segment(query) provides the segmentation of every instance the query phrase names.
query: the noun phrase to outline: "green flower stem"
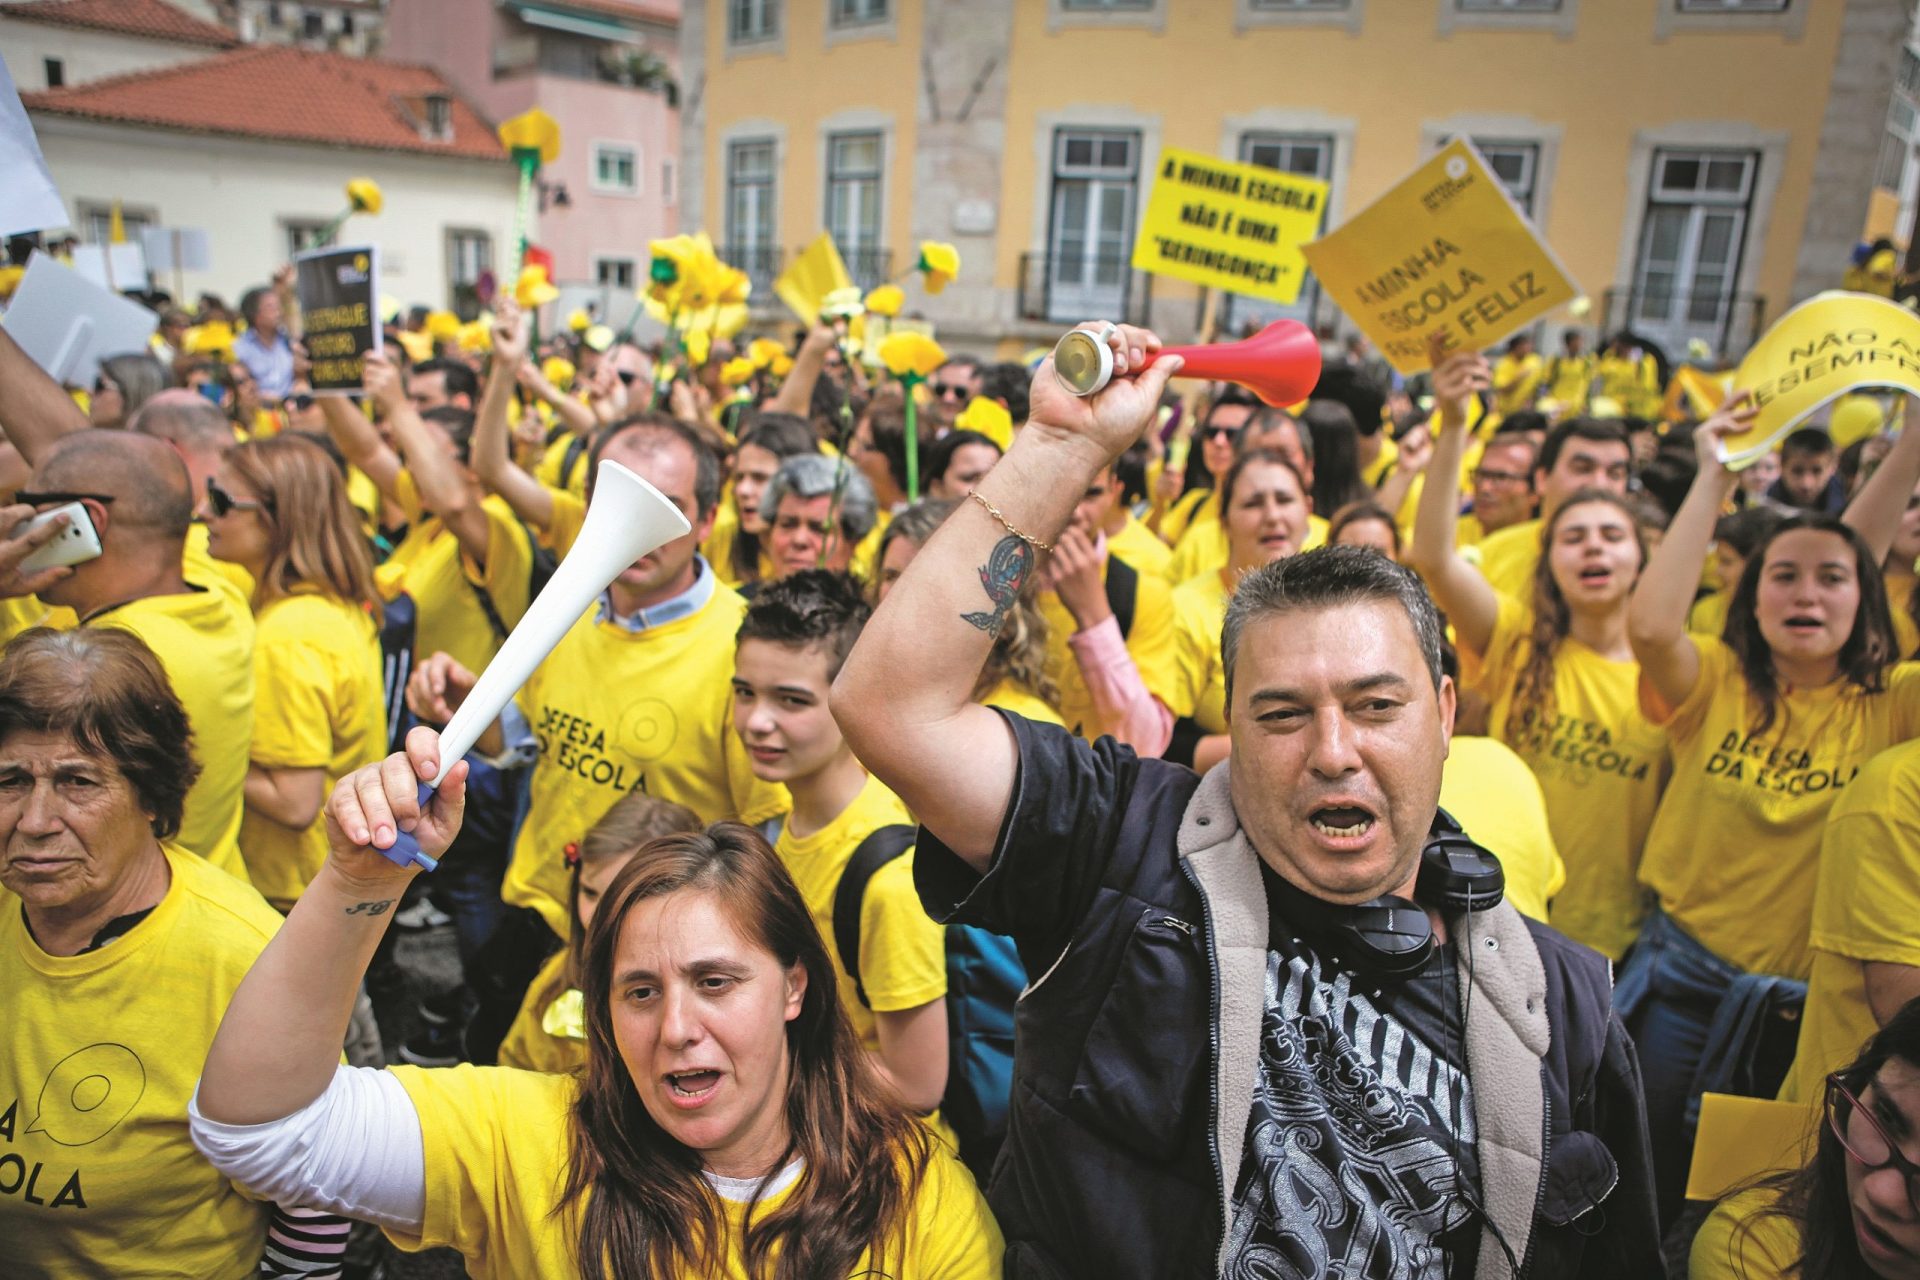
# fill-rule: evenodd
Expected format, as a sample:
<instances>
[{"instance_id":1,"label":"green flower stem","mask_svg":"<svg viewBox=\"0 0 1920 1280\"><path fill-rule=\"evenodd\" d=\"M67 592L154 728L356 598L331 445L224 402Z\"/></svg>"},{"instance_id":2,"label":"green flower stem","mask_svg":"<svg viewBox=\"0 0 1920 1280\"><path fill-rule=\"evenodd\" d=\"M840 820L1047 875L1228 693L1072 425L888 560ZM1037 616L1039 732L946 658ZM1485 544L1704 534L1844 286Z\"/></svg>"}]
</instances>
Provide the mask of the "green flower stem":
<instances>
[{"instance_id":1,"label":"green flower stem","mask_svg":"<svg viewBox=\"0 0 1920 1280\"><path fill-rule=\"evenodd\" d=\"M919 484L916 387L926 379L915 372L901 376L901 380L906 390L905 404L906 422L905 454L908 497L909 502L917 502L919 497Z\"/></svg>"},{"instance_id":2,"label":"green flower stem","mask_svg":"<svg viewBox=\"0 0 1920 1280\"><path fill-rule=\"evenodd\" d=\"M512 156L518 166L518 187L514 229L510 241L509 257L504 278L510 283L518 279L522 261L528 244L527 229L530 219L535 177L540 167L540 154L537 148L513 148Z\"/></svg>"},{"instance_id":3,"label":"green flower stem","mask_svg":"<svg viewBox=\"0 0 1920 1280\"><path fill-rule=\"evenodd\" d=\"M838 527L838 518L848 472L848 453L852 431L854 427L850 397L843 395L840 410L841 425L838 440L838 455L827 523L830 532ZM850 375L852 358L843 334L836 337L836 344L840 350ZM826 564L827 542L823 541L817 567L824 568Z\"/></svg>"},{"instance_id":4,"label":"green flower stem","mask_svg":"<svg viewBox=\"0 0 1920 1280\"><path fill-rule=\"evenodd\" d=\"M317 247L332 247L345 221L356 211L350 203L348 208L342 212L322 228L318 236Z\"/></svg>"}]
</instances>

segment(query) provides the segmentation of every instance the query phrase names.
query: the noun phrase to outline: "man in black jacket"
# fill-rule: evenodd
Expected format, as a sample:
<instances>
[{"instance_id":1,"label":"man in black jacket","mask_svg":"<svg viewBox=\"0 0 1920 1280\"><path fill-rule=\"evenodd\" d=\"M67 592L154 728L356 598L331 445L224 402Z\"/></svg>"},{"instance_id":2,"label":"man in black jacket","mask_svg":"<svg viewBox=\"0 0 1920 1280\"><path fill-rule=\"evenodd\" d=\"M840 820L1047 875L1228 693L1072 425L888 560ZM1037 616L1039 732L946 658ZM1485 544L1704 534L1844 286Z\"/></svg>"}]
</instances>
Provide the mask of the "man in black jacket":
<instances>
[{"instance_id":1,"label":"man in black jacket","mask_svg":"<svg viewBox=\"0 0 1920 1280\"><path fill-rule=\"evenodd\" d=\"M1203 779L1105 740L1094 744L970 702L975 677L1007 609L1090 479L1139 433L1176 361L1153 363L1158 340L1143 329L1087 325L1114 350L1114 381L1087 400L1067 395L1048 362L1034 378L1031 420L1004 459L913 561L863 635L834 688L834 711L860 758L922 818L916 877L930 913L1010 933L1034 978L1019 1008L1010 1136L990 1189L1014 1276L1450 1277L1657 1275L1659 1263L1637 1063L1610 1007L1606 961L1497 902L1497 872L1436 807L1455 693L1439 668L1439 622L1418 580L1380 557L1342 547L1307 553L1249 575L1236 593L1222 638L1233 755Z\"/></svg>"}]
</instances>

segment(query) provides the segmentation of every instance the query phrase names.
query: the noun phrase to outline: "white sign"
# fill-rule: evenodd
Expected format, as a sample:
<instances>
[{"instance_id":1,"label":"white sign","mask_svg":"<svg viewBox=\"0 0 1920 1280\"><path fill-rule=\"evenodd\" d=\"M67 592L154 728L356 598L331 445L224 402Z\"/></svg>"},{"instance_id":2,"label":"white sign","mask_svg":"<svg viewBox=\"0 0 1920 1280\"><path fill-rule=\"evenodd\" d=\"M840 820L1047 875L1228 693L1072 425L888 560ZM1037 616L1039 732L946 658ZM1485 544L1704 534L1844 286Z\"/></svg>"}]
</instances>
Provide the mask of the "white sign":
<instances>
[{"instance_id":1,"label":"white sign","mask_svg":"<svg viewBox=\"0 0 1920 1280\"><path fill-rule=\"evenodd\" d=\"M156 274L178 270L210 271L210 242L208 232L200 228L147 227L142 229L141 237L148 267Z\"/></svg>"},{"instance_id":2,"label":"white sign","mask_svg":"<svg viewBox=\"0 0 1920 1280\"><path fill-rule=\"evenodd\" d=\"M146 352L159 318L149 309L89 281L46 254L34 252L4 316L7 331L31 359L62 385L90 387L96 378L100 359L120 354Z\"/></svg>"},{"instance_id":3,"label":"white sign","mask_svg":"<svg viewBox=\"0 0 1920 1280\"><path fill-rule=\"evenodd\" d=\"M0 58L0 173L6 176L0 183L0 236L69 226L69 214L55 187L30 122L4 60Z\"/></svg>"},{"instance_id":4,"label":"white sign","mask_svg":"<svg viewBox=\"0 0 1920 1280\"><path fill-rule=\"evenodd\" d=\"M149 284L146 259L141 246L133 243L75 246L72 253L72 267L82 277L99 286L117 291L144 291Z\"/></svg>"}]
</instances>

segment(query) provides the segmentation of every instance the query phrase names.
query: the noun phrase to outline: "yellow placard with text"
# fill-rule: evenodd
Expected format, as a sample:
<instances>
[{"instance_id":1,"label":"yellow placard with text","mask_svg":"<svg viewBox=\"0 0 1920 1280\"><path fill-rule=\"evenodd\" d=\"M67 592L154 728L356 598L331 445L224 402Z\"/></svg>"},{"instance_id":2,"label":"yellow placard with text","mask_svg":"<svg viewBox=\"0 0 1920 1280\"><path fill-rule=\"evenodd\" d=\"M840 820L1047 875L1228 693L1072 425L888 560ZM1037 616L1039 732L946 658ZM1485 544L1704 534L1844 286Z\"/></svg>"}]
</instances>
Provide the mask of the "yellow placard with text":
<instances>
[{"instance_id":1,"label":"yellow placard with text","mask_svg":"<svg viewBox=\"0 0 1920 1280\"><path fill-rule=\"evenodd\" d=\"M1329 192L1324 181L1178 149L1164 149L1132 256L1132 268L1289 305L1297 299L1307 267L1300 248L1318 232Z\"/></svg>"},{"instance_id":2,"label":"yellow placard with text","mask_svg":"<svg viewBox=\"0 0 1920 1280\"><path fill-rule=\"evenodd\" d=\"M1746 432L1723 441L1729 466L1740 469L1768 453L1777 441L1822 406L1848 392L1867 386L1895 387L1920 395L1920 316L1884 298L1869 294L1834 291L1817 295L1788 311L1767 331L1742 360L1733 380L1735 392L1750 392L1759 411Z\"/></svg>"},{"instance_id":3,"label":"yellow placard with text","mask_svg":"<svg viewBox=\"0 0 1920 1280\"><path fill-rule=\"evenodd\" d=\"M1577 296L1578 288L1478 153L1465 139L1455 139L1393 188L1327 236L1304 247L1305 256L1321 286L1402 375L1430 368L1429 340L1438 333L1447 349L1486 349Z\"/></svg>"}]
</instances>

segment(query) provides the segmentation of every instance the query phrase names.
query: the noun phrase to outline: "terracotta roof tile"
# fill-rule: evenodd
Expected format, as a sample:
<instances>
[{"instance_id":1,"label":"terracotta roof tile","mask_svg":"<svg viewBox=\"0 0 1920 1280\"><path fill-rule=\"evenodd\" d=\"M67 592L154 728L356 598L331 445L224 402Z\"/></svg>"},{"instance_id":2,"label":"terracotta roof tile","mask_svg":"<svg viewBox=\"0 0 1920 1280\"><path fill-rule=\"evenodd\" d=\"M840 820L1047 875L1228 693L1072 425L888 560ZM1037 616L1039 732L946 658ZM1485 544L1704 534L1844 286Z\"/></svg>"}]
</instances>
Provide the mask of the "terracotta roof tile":
<instances>
[{"instance_id":1,"label":"terracotta roof tile","mask_svg":"<svg viewBox=\"0 0 1920 1280\"><path fill-rule=\"evenodd\" d=\"M31 111L203 133L383 150L487 158L505 157L492 126L429 68L281 46L250 46L190 63L21 96ZM422 137L426 94L440 93L451 97L452 138L441 142Z\"/></svg>"},{"instance_id":2,"label":"terracotta roof tile","mask_svg":"<svg viewBox=\"0 0 1920 1280\"><path fill-rule=\"evenodd\" d=\"M182 43L221 48L234 48L242 42L223 27L196 18L165 0L35 0L31 3L10 3L0 6L0 17L108 31Z\"/></svg>"}]
</instances>

